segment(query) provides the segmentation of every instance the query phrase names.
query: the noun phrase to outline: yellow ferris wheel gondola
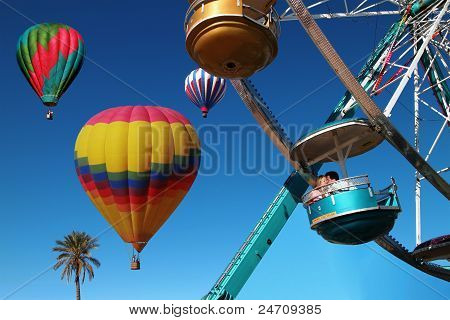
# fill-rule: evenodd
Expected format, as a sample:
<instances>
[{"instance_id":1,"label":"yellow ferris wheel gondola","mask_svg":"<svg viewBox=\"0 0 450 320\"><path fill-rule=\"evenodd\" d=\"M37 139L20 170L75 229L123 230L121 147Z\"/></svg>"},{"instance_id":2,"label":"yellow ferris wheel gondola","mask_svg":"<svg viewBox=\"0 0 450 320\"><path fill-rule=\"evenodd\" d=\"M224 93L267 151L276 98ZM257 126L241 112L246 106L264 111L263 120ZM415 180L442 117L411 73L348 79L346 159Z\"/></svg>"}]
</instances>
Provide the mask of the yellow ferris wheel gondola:
<instances>
[{"instance_id":1,"label":"yellow ferris wheel gondola","mask_svg":"<svg viewBox=\"0 0 450 320\"><path fill-rule=\"evenodd\" d=\"M210 73L223 78L246 78L270 64L275 58L278 52L278 38L280 31L278 16L273 8L276 0L190 0L190 6L186 16L185 26L186 38L186 48L191 57L204 69Z\"/></svg>"}]
</instances>

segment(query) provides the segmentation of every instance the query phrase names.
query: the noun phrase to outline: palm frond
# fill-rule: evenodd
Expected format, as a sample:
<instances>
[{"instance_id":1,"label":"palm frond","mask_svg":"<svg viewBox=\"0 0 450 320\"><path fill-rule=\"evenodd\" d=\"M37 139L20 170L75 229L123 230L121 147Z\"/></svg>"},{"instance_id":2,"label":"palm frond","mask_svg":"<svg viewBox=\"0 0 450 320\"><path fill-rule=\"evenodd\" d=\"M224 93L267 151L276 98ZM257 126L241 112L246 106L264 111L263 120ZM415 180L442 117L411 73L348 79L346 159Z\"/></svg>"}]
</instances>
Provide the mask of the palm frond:
<instances>
[{"instance_id":1,"label":"palm frond","mask_svg":"<svg viewBox=\"0 0 450 320\"><path fill-rule=\"evenodd\" d=\"M93 269L91 265L87 264L86 267L87 273L88 271L89 280L92 280L94 277L94 273Z\"/></svg>"},{"instance_id":2,"label":"palm frond","mask_svg":"<svg viewBox=\"0 0 450 320\"><path fill-rule=\"evenodd\" d=\"M53 266L53 269L56 270L63 265L66 261L61 259L62 260L58 259L57 263Z\"/></svg>"},{"instance_id":3,"label":"palm frond","mask_svg":"<svg viewBox=\"0 0 450 320\"><path fill-rule=\"evenodd\" d=\"M97 267L97 268L100 267L101 264L99 260L95 258L91 257L89 257L85 258Z\"/></svg>"}]
</instances>

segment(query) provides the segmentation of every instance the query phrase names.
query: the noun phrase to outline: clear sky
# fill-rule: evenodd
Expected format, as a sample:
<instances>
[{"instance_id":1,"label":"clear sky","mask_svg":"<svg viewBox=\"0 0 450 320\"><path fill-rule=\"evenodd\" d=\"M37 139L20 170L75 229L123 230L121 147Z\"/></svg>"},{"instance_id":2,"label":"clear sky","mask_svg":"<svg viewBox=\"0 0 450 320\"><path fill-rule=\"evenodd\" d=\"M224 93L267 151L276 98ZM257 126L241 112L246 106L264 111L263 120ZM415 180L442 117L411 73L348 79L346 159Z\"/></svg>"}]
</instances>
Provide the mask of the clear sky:
<instances>
[{"instance_id":1,"label":"clear sky","mask_svg":"<svg viewBox=\"0 0 450 320\"><path fill-rule=\"evenodd\" d=\"M205 150L204 166L209 163L217 169L213 175L204 167L190 192L172 216L143 252L141 272L129 271L129 247L112 231L103 232L109 227L86 196L77 179L73 161L73 148L78 131L90 117L109 107L124 105L163 105L181 111L202 133L220 125L254 126L255 122L231 86L222 103L212 110L207 120L202 119L200 113L186 98L183 88L185 76L196 66L185 51L183 25L187 1L174 0L156 1L56 1L0 0L0 87L3 121L0 127L2 181L0 185L2 204L0 230L0 299L20 287L11 299L74 299L74 284L59 280L59 273L48 269L55 261L56 254L50 252L55 240L74 230L85 231L94 236L98 235L101 246L94 254L102 263L93 280L82 285L82 299L198 299L207 293L278 191L291 169L260 131L256 130L258 139L240 143L239 134L233 138L200 134L203 145L215 151L216 156ZM353 247L329 244L311 230L304 210L300 205L240 294L240 299L441 299L450 296L450 284L426 275L391 257L374 243ZM279 56L273 64L252 78L265 99L293 139L305 128L315 128L323 122L345 91L297 22L283 23ZM15 57L16 42L21 33L35 22L63 22L77 29L84 37L88 57L78 77L60 102L53 122L44 120L45 110L19 70ZM414 188L413 169L389 144L383 143L380 147L349 162L349 175L369 174L375 186L381 188L388 184L390 175L397 178L403 211L392 233L410 249L414 247ZM397 17L320 21L321 26L344 59L356 73L387 28ZM449 233L450 219L448 202L424 182L423 239ZM412 140L412 96L409 88L401 99L403 105L395 109L393 121L408 139ZM447 131L431 161L437 166L447 165L449 143ZM423 142L428 145L441 122L424 121ZM272 173L265 170L272 161L280 161L281 167ZM256 164L254 172L240 171L243 162ZM389 98L388 94L377 99L381 105ZM425 114L430 119L437 119L431 114ZM332 164L323 169L336 169Z\"/></svg>"}]
</instances>

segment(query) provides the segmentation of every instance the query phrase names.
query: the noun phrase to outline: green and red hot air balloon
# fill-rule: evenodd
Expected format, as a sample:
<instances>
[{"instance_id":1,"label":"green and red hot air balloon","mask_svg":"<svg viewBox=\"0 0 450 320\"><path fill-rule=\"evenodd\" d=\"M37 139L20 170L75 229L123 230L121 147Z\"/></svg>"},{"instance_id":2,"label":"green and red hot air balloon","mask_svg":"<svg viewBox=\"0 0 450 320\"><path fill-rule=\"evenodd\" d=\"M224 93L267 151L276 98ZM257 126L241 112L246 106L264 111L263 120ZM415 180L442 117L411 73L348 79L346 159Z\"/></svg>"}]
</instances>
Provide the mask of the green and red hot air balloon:
<instances>
[{"instance_id":1,"label":"green and red hot air balloon","mask_svg":"<svg viewBox=\"0 0 450 320\"><path fill-rule=\"evenodd\" d=\"M27 80L46 106L51 107L56 106L60 97L64 93L80 71L83 61L85 49L81 35L75 29L63 24L44 23L33 26L28 29L20 36L17 47L17 59L20 67ZM47 119L52 119L52 112L49 107L47 115Z\"/></svg>"}]
</instances>

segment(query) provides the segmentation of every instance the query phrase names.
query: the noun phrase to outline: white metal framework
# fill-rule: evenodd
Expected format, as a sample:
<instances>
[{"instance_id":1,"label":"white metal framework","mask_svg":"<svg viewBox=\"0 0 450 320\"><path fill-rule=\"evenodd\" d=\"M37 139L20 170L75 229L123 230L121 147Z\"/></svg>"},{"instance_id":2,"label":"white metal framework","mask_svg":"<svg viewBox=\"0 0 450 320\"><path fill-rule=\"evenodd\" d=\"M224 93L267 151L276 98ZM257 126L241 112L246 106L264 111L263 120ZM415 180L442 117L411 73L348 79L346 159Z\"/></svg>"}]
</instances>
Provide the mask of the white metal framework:
<instances>
[{"instance_id":1,"label":"white metal framework","mask_svg":"<svg viewBox=\"0 0 450 320\"><path fill-rule=\"evenodd\" d=\"M414 116L414 140L411 144L417 152L423 154L422 159L428 163L432 154L438 150L439 142L450 123L450 112L449 105L450 99L447 81L450 77L449 62L450 47L449 36L450 13L448 9L449 4L448 0L435 1L429 8L413 16L409 12L414 1L403 0L395 1L369 1L323 0L321 1L303 1L314 19L327 19L371 16L395 14L403 18L396 27L390 30L391 34L384 47L381 47L378 59L372 63L371 70L358 79L365 90L373 98L381 94L390 95L390 99L384 110L384 114L389 118L401 104L399 98L410 83L414 89L414 105L411 112ZM422 121L428 121L422 115L431 113L436 116L430 121L441 122L431 145L424 146L420 138ZM416 244L421 244L421 181L425 178L416 170L415 196L416 214ZM300 19L292 8L293 1L287 1L289 7L281 15L281 21L288 21ZM358 104L353 96L342 109L339 118L343 117ZM448 162L438 164L435 172L441 175L448 170Z\"/></svg>"},{"instance_id":2,"label":"white metal framework","mask_svg":"<svg viewBox=\"0 0 450 320\"><path fill-rule=\"evenodd\" d=\"M400 14L401 10L405 5L406 1L396 0L361 0L357 1L353 0L322 0L316 1L304 1L310 11L314 19L352 18L361 17L387 15L396 15ZM290 7L285 10L281 16L281 21L296 21L297 19L296 15L292 11Z\"/></svg>"}]
</instances>

